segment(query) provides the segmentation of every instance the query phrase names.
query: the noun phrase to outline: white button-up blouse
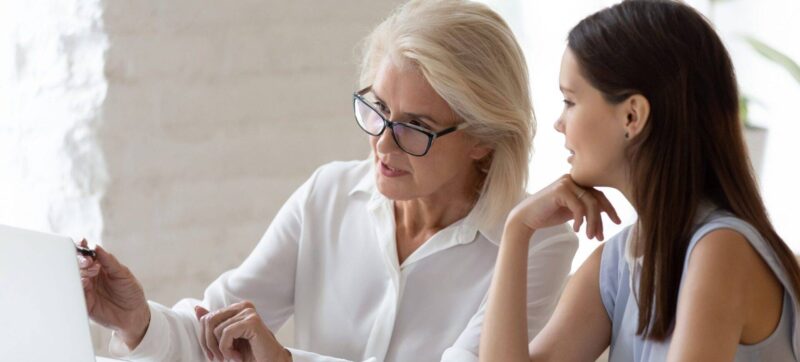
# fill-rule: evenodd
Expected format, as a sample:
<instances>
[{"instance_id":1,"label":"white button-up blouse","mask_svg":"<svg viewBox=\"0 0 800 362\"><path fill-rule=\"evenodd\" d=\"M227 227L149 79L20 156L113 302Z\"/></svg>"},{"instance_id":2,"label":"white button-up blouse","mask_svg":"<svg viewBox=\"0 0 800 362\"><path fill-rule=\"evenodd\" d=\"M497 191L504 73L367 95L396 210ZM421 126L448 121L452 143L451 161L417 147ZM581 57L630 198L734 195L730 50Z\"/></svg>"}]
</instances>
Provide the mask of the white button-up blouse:
<instances>
[{"instance_id":1,"label":"white button-up blouse","mask_svg":"<svg viewBox=\"0 0 800 362\"><path fill-rule=\"evenodd\" d=\"M203 301L184 299L170 309L150 301L151 322L142 342L132 352L115 336L111 342L111 351L115 356L135 360L158 361L206 361L198 342L200 328L193 307L199 303L212 311L245 299L252 302L268 327L275 332L294 314L296 347L290 349L295 361L476 361L487 293L493 272L503 225L487 231L478 227L473 213L436 233L399 265L397 254L393 202L376 190L374 169L370 161L333 162L321 167L285 203L254 250L240 266L223 274L206 289ZM536 231L529 251L527 300L529 337L536 336L551 315L578 244L576 235L565 224Z\"/></svg>"}]
</instances>

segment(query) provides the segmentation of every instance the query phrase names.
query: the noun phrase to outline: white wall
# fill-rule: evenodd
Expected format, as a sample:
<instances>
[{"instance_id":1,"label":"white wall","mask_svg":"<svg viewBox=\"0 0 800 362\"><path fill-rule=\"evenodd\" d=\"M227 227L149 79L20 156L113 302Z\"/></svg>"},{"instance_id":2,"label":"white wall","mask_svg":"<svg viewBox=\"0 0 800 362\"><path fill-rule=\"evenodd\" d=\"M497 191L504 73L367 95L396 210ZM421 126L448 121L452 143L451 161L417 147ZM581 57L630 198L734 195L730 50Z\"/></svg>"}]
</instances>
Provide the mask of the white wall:
<instances>
[{"instance_id":1,"label":"white wall","mask_svg":"<svg viewBox=\"0 0 800 362\"><path fill-rule=\"evenodd\" d=\"M103 54L107 47L101 16L100 0L71 1L63 0L45 0L33 2L18 0L0 1L0 223L63 234L99 239L103 230L100 203L107 181L104 162L96 138L101 105L105 98L107 84L103 72Z\"/></svg>"}]
</instances>

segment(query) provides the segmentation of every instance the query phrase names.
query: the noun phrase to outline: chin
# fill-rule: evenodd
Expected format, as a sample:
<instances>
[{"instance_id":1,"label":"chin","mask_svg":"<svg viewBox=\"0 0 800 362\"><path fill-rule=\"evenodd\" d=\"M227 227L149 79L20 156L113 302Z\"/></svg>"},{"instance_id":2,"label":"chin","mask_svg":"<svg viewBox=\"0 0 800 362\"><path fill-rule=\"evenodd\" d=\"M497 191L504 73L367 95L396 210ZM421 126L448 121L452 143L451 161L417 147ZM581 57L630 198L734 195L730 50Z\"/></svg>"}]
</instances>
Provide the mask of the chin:
<instances>
[{"instance_id":1,"label":"chin","mask_svg":"<svg viewBox=\"0 0 800 362\"><path fill-rule=\"evenodd\" d=\"M400 185L396 182L391 181L383 180L379 177L376 183L377 190L385 197L393 201L399 201L408 200L414 198L413 193L408 191L404 185Z\"/></svg>"},{"instance_id":2,"label":"chin","mask_svg":"<svg viewBox=\"0 0 800 362\"><path fill-rule=\"evenodd\" d=\"M586 187L592 187L598 185L596 178L592 177L584 172L581 172L573 166L570 171L570 175L574 182L581 186Z\"/></svg>"}]
</instances>

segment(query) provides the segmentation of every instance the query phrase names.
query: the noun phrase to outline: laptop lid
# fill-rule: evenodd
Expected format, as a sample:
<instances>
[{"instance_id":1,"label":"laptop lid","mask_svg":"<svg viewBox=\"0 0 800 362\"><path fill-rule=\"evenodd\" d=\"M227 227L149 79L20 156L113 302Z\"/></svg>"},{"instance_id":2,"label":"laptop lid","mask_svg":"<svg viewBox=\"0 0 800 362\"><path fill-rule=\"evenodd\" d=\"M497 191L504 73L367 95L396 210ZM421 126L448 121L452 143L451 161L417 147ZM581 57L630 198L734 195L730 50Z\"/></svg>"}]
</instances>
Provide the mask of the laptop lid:
<instances>
[{"instance_id":1,"label":"laptop lid","mask_svg":"<svg viewBox=\"0 0 800 362\"><path fill-rule=\"evenodd\" d=\"M0 225L0 352L0 359L11 361L58 361L95 362L85 302L77 264L75 247L72 241L66 237L14 228Z\"/></svg>"}]
</instances>

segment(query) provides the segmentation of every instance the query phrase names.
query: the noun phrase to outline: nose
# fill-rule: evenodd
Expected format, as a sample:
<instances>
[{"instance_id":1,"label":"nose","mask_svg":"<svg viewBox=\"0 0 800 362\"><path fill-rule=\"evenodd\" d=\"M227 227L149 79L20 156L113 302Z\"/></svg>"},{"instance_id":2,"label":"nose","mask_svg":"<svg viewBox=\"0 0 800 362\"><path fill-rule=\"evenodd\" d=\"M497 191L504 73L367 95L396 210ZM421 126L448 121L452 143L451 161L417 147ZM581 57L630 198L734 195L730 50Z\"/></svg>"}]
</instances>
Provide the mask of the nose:
<instances>
[{"instance_id":1,"label":"nose","mask_svg":"<svg viewBox=\"0 0 800 362\"><path fill-rule=\"evenodd\" d=\"M564 128L564 126L563 117L559 117L555 122L553 126L556 131L563 134L565 133Z\"/></svg>"},{"instance_id":2,"label":"nose","mask_svg":"<svg viewBox=\"0 0 800 362\"><path fill-rule=\"evenodd\" d=\"M379 136L374 136L372 137L377 138L376 143L376 150L381 154L387 154L399 151L399 147L394 140L394 137L392 128L387 126L383 133Z\"/></svg>"}]
</instances>

